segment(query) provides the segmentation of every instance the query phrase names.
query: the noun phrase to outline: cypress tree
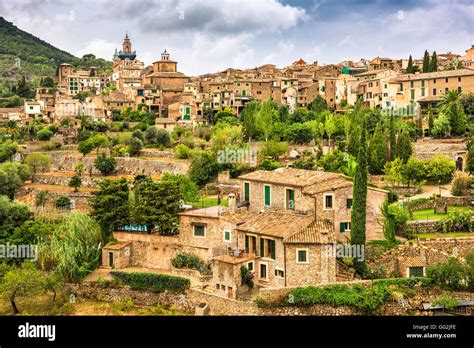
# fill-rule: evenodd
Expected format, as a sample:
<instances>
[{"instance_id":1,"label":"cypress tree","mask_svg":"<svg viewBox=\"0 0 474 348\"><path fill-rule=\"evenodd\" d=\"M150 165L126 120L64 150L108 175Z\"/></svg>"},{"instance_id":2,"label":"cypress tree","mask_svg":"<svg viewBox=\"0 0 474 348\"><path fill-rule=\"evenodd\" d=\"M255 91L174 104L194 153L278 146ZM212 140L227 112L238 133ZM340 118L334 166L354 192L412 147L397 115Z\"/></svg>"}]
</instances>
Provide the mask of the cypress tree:
<instances>
[{"instance_id":1,"label":"cypress tree","mask_svg":"<svg viewBox=\"0 0 474 348\"><path fill-rule=\"evenodd\" d=\"M366 213L367 191L367 181L368 177L367 164L367 152L366 129L366 123L364 119L362 126L357 161L357 166L355 171L353 191L353 206L351 216L351 245L365 245L366 239Z\"/></svg>"},{"instance_id":2,"label":"cypress tree","mask_svg":"<svg viewBox=\"0 0 474 348\"><path fill-rule=\"evenodd\" d=\"M406 163L411 156L413 152L413 150L411 140L409 135L407 131L405 130L403 131L402 131L398 138L396 149L396 157L400 158L404 164L405 163Z\"/></svg>"},{"instance_id":3,"label":"cypress tree","mask_svg":"<svg viewBox=\"0 0 474 348\"><path fill-rule=\"evenodd\" d=\"M26 80L25 76L22 76L22 79L19 80L17 86L16 93L17 91L18 96L26 98L28 97L30 93Z\"/></svg>"},{"instance_id":4,"label":"cypress tree","mask_svg":"<svg viewBox=\"0 0 474 348\"><path fill-rule=\"evenodd\" d=\"M375 129L372 139L370 143L369 152L369 165L370 173L375 174L382 174L383 172L384 166L386 162L386 149L387 145L384 133L380 124L378 124Z\"/></svg>"},{"instance_id":5,"label":"cypress tree","mask_svg":"<svg viewBox=\"0 0 474 348\"><path fill-rule=\"evenodd\" d=\"M433 111L430 106L428 110L428 119L429 135L431 136L432 134L432 130L434 126L434 115Z\"/></svg>"},{"instance_id":6,"label":"cypress tree","mask_svg":"<svg viewBox=\"0 0 474 348\"><path fill-rule=\"evenodd\" d=\"M412 55L409 56L408 64L406 69L406 73L410 73L410 74L414 72L413 63Z\"/></svg>"},{"instance_id":7,"label":"cypress tree","mask_svg":"<svg viewBox=\"0 0 474 348\"><path fill-rule=\"evenodd\" d=\"M426 49L424 55L423 60L423 64L422 71L423 73L430 72L430 58L429 54L427 50Z\"/></svg>"},{"instance_id":8,"label":"cypress tree","mask_svg":"<svg viewBox=\"0 0 474 348\"><path fill-rule=\"evenodd\" d=\"M389 121L389 157L390 161L394 160L396 156L396 136L395 121L395 117L393 113L391 113Z\"/></svg>"},{"instance_id":9,"label":"cypress tree","mask_svg":"<svg viewBox=\"0 0 474 348\"><path fill-rule=\"evenodd\" d=\"M430 71L432 72L436 72L438 70L438 66L437 57L436 51L434 51L432 55L431 61L430 64Z\"/></svg>"}]
</instances>

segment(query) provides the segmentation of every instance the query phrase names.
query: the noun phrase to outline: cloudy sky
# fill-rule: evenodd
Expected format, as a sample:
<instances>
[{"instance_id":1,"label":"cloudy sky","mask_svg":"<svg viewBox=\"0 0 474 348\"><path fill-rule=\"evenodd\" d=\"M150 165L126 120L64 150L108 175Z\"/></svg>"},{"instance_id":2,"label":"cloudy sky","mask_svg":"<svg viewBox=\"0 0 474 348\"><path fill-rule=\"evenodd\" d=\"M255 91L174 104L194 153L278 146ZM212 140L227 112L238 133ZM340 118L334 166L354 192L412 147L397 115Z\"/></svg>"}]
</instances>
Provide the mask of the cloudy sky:
<instances>
[{"instance_id":1,"label":"cloudy sky","mask_svg":"<svg viewBox=\"0 0 474 348\"><path fill-rule=\"evenodd\" d=\"M341 0L303 0L110 0L0 0L0 14L20 28L56 46L77 56L90 53L110 60L116 47L120 48L125 32L129 34L139 59L149 64L158 59L161 52L166 48L171 54L171 58L178 61L178 70L189 75L194 75L222 70L228 67L245 68L271 63L283 68L301 57L310 63L317 60L319 64L334 63L347 59L357 60L362 57L370 59L380 55L394 58L421 57L425 49L440 53L450 51L461 54L474 43L474 0L468 0Z\"/></svg>"}]
</instances>

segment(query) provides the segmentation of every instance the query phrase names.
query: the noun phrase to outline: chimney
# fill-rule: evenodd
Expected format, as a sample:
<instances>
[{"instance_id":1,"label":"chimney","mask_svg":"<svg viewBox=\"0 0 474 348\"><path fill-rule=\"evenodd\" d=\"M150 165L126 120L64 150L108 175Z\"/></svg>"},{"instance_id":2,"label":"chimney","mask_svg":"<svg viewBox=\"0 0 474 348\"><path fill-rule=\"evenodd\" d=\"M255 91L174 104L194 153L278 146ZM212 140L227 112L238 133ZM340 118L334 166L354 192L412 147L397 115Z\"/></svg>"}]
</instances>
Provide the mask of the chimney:
<instances>
[{"instance_id":1,"label":"chimney","mask_svg":"<svg viewBox=\"0 0 474 348\"><path fill-rule=\"evenodd\" d=\"M228 205L230 212L235 212L236 208L236 200L235 195L234 193L230 193L228 196Z\"/></svg>"}]
</instances>

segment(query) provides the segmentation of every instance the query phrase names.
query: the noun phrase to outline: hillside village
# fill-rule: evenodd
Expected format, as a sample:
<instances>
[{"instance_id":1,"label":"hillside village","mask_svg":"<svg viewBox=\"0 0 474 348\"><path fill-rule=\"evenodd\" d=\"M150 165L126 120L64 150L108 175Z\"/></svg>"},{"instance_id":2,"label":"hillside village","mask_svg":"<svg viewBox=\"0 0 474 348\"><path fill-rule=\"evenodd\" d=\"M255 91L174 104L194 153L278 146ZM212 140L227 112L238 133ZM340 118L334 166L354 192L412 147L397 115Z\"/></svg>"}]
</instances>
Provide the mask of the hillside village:
<instances>
[{"instance_id":1,"label":"hillside village","mask_svg":"<svg viewBox=\"0 0 474 348\"><path fill-rule=\"evenodd\" d=\"M111 308L86 313L113 314L157 314L156 306L162 306L160 314L231 315L341 315L356 314L397 315L472 314L474 250L474 45L463 54L426 52L424 58L393 59L385 57L321 65L299 59L283 69L270 64L244 70L233 69L191 77L178 70L178 61L165 49L152 66L145 66L127 33L121 48L112 53L112 74L93 66L83 71L68 63L59 64L56 75L43 77L32 98L24 98L22 106L0 108L0 212L2 228L0 245L37 245L36 267L12 257L0 265L0 289L13 297L0 304L0 313L21 313L25 307L31 313L68 315L85 313L84 305L105 299ZM33 292L40 297L57 292L62 298L52 305L31 304ZM13 291L23 279L33 279L25 293ZM31 88L25 79L19 79L15 92ZM136 306L154 307L154 311L137 311ZM348 294L340 303L335 294Z\"/></svg>"}]
</instances>

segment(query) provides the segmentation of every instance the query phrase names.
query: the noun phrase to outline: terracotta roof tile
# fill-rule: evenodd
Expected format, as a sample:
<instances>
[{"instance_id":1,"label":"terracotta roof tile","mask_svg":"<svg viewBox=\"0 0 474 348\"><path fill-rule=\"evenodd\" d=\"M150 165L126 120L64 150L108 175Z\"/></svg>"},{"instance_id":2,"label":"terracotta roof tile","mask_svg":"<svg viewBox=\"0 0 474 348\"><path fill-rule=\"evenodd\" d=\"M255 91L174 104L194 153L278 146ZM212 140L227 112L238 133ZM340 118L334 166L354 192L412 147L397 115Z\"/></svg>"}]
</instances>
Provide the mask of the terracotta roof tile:
<instances>
[{"instance_id":1,"label":"terracotta roof tile","mask_svg":"<svg viewBox=\"0 0 474 348\"><path fill-rule=\"evenodd\" d=\"M301 215L287 212L277 211L270 212L265 212L252 215L241 225L237 229L243 232L252 232L270 236L283 238L293 234L307 227L314 219L314 215Z\"/></svg>"},{"instance_id":2,"label":"terracotta roof tile","mask_svg":"<svg viewBox=\"0 0 474 348\"><path fill-rule=\"evenodd\" d=\"M265 182L266 183L283 184L298 187L306 187L330 179L330 178L343 177L341 174L336 173L290 168L279 168L272 171L259 170L239 176L239 179L253 181Z\"/></svg>"},{"instance_id":3,"label":"terracotta roof tile","mask_svg":"<svg viewBox=\"0 0 474 348\"><path fill-rule=\"evenodd\" d=\"M312 244L324 244L335 243L336 241L333 224L328 220L319 219L314 221L304 229L289 236L285 238L283 242L287 244L295 243L299 243L303 244L307 243Z\"/></svg>"}]
</instances>

